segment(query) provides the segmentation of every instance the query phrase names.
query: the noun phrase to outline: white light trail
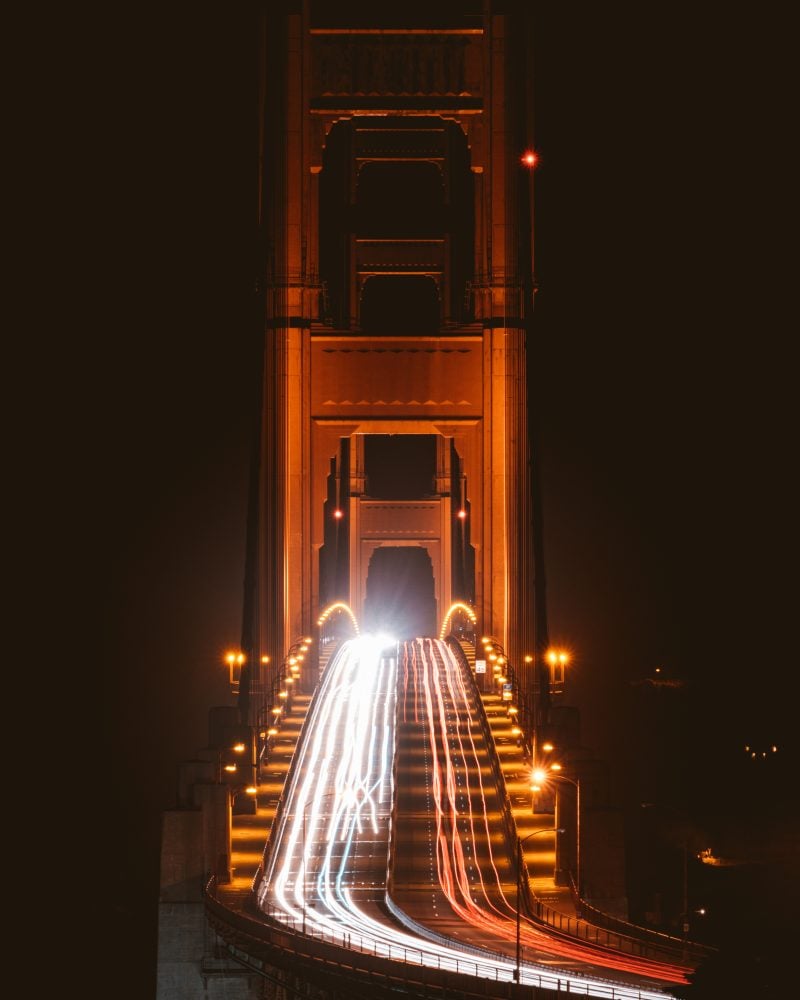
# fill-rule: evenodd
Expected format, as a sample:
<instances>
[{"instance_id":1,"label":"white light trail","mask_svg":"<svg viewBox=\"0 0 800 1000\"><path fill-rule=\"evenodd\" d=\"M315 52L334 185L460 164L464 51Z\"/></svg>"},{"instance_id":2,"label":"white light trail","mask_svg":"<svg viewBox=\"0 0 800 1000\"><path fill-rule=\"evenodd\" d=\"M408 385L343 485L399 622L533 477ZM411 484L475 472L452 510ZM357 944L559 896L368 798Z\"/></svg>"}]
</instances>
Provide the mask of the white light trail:
<instances>
[{"instance_id":1,"label":"white light trail","mask_svg":"<svg viewBox=\"0 0 800 1000\"><path fill-rule=\"evenodd\" d=\"M273 917L294 927L380 956L507 981L513 978L515 963L510 957L422 936L422 929L409 919L402 927L384 913L391 819L394 791L393 772L397 707L397 646L384 638L365 636L344 643L325 671L311 707L305 738L297 749L297 759L280 818L276 842L257 890L258 905ZM447 724L445 697L454 702L458 673L432 670L434 646L426 651L420 641L406 646L421 676L413 678L414 693L423 691L427 710L419 725ZM522 982L564 989L568 979L573 993L624 1000L662 1000L665 994L528 964L522 968ZM455 822L459 818L455 769L447 765L435 768L434 781ZM451 856L444 837L439 858ZM462 853L457 881L464 880Z\"/></svg>"}]
</instances>

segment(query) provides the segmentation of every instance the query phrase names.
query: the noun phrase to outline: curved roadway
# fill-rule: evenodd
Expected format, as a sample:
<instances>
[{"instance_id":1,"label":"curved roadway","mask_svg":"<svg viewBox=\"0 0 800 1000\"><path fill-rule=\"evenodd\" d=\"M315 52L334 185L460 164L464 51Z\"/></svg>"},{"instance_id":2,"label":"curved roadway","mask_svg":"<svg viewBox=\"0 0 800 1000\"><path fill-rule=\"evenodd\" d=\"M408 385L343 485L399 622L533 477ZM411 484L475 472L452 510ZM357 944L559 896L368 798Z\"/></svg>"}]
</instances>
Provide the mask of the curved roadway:
<instances>
[{"instance_id":1,"label":"curved roadway","mask_svg":"<svg viewBox=\"0 0 800 1000\"><path fill-rule=\"evenodd\" d=\"M441 967L506 981L515 977L516 881L513 844L502 822L502 795L492 772L489 749L478 720L477 691L449 648L437 640L419 639L398 645L371 636L346 642L327 666L311 706L305 738L301 743L271 852L256 893L263 912L306 933L397 960ZM539 927L523 918L519 933L526 961L521 966L520 982L587 995L621 998L662 998L666 983L684 982L687 970L584 945Z\"/></svg>"}]
</instances>

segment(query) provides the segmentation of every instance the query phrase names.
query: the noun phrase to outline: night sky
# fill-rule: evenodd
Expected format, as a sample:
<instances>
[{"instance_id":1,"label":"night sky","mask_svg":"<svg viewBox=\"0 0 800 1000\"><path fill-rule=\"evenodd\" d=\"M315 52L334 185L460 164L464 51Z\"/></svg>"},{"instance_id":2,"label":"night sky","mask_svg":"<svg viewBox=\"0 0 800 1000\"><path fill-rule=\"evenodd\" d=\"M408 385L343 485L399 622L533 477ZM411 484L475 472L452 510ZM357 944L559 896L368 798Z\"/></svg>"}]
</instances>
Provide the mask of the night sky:
<instances>
[{"instance_id":1,"label":"night sky","mask_svg":"<svg viewBox=\"0 0 800 1000\"><path fill-rule=\"evenodd\" d=\"M787 27L773 11L734 15L727 4L548 4L538 14L536 227L538 416L551 639L574 651L567 698L582 709L583 742L609 763L621 798L654 797L684 805L704 796L724 811L738 791L744 743L776 743L796 761L796 711L786 688L794 673L797 530L795 372L788 355L797 312L790 297L797 213ZM221 654L239 638L254 357L255 38L248 16L229 5L217 14L138 9L119 31L106 99L120 145L106 161L113 281L104 298L108 325L95 350L99 481L93 526L102 558L102 702L113 791L104 800L110 825L106 925L132 997L154 996L160 812L173 804L177 763L204 744L207 709L230 701ZM649 733L636 712L655 669L685 683L679 709L659 709L658 736L644 752L638 742Z\"/></svg>"}]
</instances>

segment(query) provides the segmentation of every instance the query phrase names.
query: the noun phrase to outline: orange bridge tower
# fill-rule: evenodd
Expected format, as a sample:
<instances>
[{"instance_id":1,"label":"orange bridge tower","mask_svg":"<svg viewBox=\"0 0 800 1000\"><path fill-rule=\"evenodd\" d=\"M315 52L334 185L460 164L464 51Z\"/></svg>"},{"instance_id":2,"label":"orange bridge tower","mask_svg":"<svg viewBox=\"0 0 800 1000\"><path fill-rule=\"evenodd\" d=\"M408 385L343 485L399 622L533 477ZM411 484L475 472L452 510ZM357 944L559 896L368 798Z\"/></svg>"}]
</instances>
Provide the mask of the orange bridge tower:
<instances>
[{"instance_id":1,"label":"orange bridge tower","mask_svg":"<svg viewBox=\"0 0 800 1000\"><path fill-rule=\"evenodd\" d=\"M400 634L436 634L453 601L472 606L480 632L496 637L517 669L521 693L548 692L542 660L546 626L536 607L526 344L533 312L532 171L523 158L532 141L531 31L525 14L492 14L491 9L465 3L460 13L414 18L413 27L388 11L361 18L345 4L304 3L300 9L268 4L262 20L259 122L259 321L263 326L264 362L259 476L244 641L249 664L243 698L267 684L262 658L276 664L295 636L312 636L319 612L333 601L346 602L363 628L388 628Z\"/></svg>"}]
</instances>

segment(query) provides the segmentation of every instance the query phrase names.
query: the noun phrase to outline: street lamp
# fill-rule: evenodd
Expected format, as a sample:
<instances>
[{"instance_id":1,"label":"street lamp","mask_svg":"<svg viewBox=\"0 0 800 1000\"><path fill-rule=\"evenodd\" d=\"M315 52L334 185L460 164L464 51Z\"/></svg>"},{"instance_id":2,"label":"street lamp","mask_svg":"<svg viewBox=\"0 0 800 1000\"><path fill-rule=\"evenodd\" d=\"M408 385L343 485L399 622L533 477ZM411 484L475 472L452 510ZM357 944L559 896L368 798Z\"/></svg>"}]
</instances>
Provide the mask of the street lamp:
<instances>
[{"instance_id":1,"label":"street lamp","mask_svg":"<svg viewBox=\"0 0 800 1000\"><path fill-rule=\"evenodd\" d=\"M532 814L535 814L535 796L541 789L542 784L547 780L547 772L543 769L538 767L533 769L531 776L531 808Z\"/></svg>"},{"instance_id":2,"label":"street lamp","mask_svg":"<svg viewBox=\"0 0 800 1000\"><path fill-rule=\"evenodd\" d=\"M564 828L549 828L535 831L523 838L517 837L517 873L516 940L516 965L514 976L516 982L520 982L521 946L521 936L520 915L522 891L522 867L523 863L522 844L533 837L544 833L564 833Z\"/></svg>"}]
</instances>

